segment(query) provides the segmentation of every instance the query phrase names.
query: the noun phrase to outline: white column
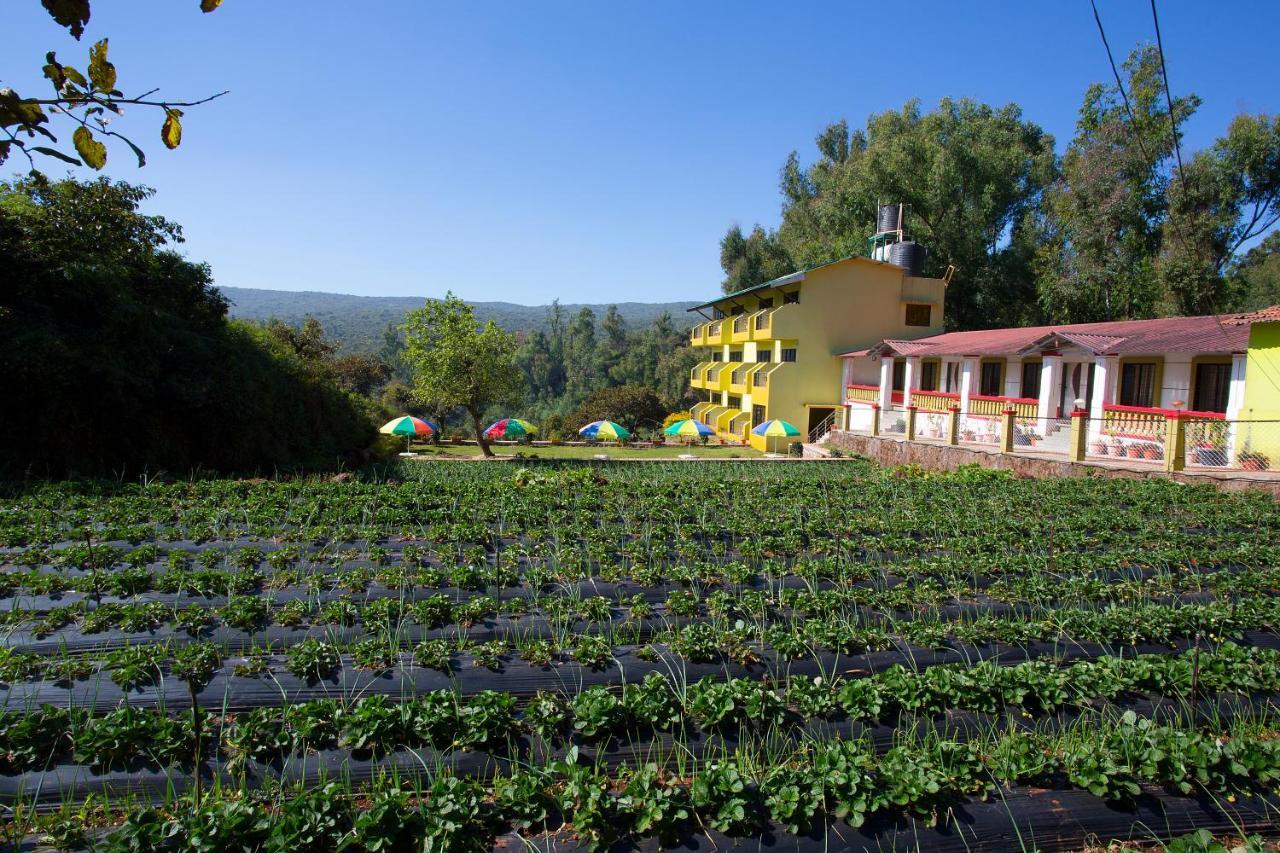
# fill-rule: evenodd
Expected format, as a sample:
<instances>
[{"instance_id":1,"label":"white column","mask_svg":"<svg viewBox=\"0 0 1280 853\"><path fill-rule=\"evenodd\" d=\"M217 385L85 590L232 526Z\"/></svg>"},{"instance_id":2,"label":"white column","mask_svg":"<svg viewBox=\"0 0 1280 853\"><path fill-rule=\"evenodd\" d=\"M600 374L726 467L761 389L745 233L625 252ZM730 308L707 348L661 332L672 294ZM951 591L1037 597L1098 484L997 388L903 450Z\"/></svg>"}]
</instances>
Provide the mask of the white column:
<instances>
[{"instance_id":1,"label":"white column","mask_svg":"<svg viewBox=\"0 0 1280 853\"><path fill-rule=\"evenodd\" d=\"M1043 353L1042 361L1038 407L1039 416L1044 418L1061 417L1066 414L1057 411L1060 399L1063 370L1062 356L1057 353Z\"/></svg>"},{"instance_id":2,"label":"white column","mask_svg":"<svg viewBox=\"0 0 1280 853\"><path fill-rule=\"evenodd\" d=\"M1118 378L1118 359L1114 356L1096 356L1095 361L1095 368L1091 398L1089 402L1090 421L1089 436L1094 437L1100 434L1104 417L1104 405L1114 400Z\"/></svg>"},{"instance_id":3,"label":"white column","mask_svg":"<svg viewBox=\"0 0 1280 853\"><path fill-rule=\"evenodd\" d=\"M1235 422L1240 418L1244 400L1247 358L1246 354L1233 354L1227 405L1225 415L1228 423L1227 430L1227 460L1235 460L1237 450L1236 446L1239 429Z\"/></svg>"},{"instance_id":4,"label":"white column","mask_svg":"<svg viewBox=\"0 0 1280 853\"><path fill-rule=\"evenodd\" d=\"M912 392L918 388L920 373L920 358L916 356L909 356L905 358L903 400L904 409L912 404Z\"/></svg>"},{"instance_id":5,"label":"white column","mask_svg":"<svg viewBox=\"0 0 1280 853\"><path fill-rule=\"evenodd\" d=\"M1006 359L1004 391L1004 396L1016 398L1022 397L1021 388L1022 381L1021 358L1011 357Z\"/></svg>"},{"instance_id":6,"label":"white column","mask_svg":"<svg viewBox=\"0 0 1280 853\"><path fill-rule=\"evenodd\" d=\"M891 407L894 364L894 356L881 356L879 391L879 405L882 412L888 411Z\"/></svg>"},{"instance_id":7,"label":"white column","mask_svg":"<svg viewBox=\"0 0 1280 853\"><path fill-rule=\"evenodd\" d=\"M965 357L961 364L960 389L959 407L962 418L969 416L970 398L978 380L978 375L980 360L975 357Z\"/></svg>"}]
</instances>

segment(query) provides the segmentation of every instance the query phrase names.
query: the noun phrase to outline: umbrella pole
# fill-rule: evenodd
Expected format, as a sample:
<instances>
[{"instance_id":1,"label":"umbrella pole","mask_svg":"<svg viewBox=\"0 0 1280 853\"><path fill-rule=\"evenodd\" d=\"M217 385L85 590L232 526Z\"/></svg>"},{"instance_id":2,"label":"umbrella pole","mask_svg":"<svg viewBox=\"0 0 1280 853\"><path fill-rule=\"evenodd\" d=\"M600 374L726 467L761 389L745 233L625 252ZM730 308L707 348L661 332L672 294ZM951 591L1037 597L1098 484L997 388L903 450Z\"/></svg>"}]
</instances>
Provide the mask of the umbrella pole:
<instances>
[{"instance_id":1,"label":"umbrella pole","mask_svg":"<svg viewBox=\"0 0 1280 853\"><path fill-rule=\"evenodd\" d=\"M411 436L406 435L406 454L410 452Z\"/></svg>"}]
</instances>

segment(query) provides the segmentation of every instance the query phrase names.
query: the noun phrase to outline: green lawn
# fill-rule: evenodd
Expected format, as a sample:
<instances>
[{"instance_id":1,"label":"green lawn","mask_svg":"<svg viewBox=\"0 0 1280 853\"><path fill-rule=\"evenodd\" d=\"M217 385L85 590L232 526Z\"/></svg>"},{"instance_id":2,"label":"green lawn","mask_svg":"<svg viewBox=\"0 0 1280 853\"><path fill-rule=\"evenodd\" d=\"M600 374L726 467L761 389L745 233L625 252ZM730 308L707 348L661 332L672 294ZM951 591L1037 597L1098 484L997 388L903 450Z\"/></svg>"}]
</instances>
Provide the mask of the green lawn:
<instances>
[{"instance_id":1,"label":"green lawn","mask_svg":"<svg viewBox=\"0 0 1280 853\"><path fill-rule=\"evenodd\" d=\"M578 446L534 446L502 445L493 448L496 455L508 457L520 452L523 456L547 459L591 459L600 454L606 455L611 459L674 459L684 454L692 454L700 459L759 458L764 455L750 447L702 445L669 445L661 447L618 447L603 445L594 447ZM452 458L474 458L481 454L476 445L441 445L437 446L425 445L414 445L413 451L424 457L436 456Z\"/></svg>"}]
</instances>

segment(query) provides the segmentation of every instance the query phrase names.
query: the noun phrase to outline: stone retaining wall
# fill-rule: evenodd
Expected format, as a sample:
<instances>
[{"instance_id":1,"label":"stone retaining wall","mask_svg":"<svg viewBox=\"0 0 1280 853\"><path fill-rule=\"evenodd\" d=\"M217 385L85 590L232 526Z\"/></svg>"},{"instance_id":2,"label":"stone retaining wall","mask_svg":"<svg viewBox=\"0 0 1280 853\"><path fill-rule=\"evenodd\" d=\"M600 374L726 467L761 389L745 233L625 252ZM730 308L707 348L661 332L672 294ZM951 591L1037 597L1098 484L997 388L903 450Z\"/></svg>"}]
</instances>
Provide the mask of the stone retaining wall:
<instances>
[{"instance_id":1,"label":"stone retaining wall","mask_svg":"<svg viewBox=\"0 0 1280 853\"><path fill-rule=\"evenodd\" d=\"M1104 462L1072 462L1030 455L1008 454L993 450L906 441L847 432L832 432L827 439L827 446L868 457L879 464L889 466L915 464L929 470L951 471L964 464L979 464L987 467L1011 470L1016 476L1034 478L1086 476L1138 478L1164 478L1191 484L1210 484L1224 491L1254 489L1266 492L1280 499L1280 476L1273 474L1233 471L1166 472L1143 467L1126 467L1122 463Z\"/></svg>"}]
</instances>

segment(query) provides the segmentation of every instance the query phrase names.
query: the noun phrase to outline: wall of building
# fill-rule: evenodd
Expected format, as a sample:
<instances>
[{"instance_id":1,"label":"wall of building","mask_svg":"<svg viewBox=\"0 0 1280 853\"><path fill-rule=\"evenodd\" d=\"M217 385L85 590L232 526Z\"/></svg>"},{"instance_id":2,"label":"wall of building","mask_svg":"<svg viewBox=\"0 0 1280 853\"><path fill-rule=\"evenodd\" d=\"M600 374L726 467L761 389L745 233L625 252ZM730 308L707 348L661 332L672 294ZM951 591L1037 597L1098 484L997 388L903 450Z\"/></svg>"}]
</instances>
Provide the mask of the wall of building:
<instances>
[{"instance_id":1,"label":"wall of building","mask_svg":"<svg viewBox=\"0 0 1280 853\"><path fill-rule=\"evenodd\" d=\"M1239 425L1238 445L1240 449L1263 453L1270 457L1273 465L1280 461L1280 322L1254 323L1251 327L1245 372L1246 379L1243 405L1238 416L1241 421L1273 421L1277 423L1243 423Z\"/></svg>"}]
</instances>

